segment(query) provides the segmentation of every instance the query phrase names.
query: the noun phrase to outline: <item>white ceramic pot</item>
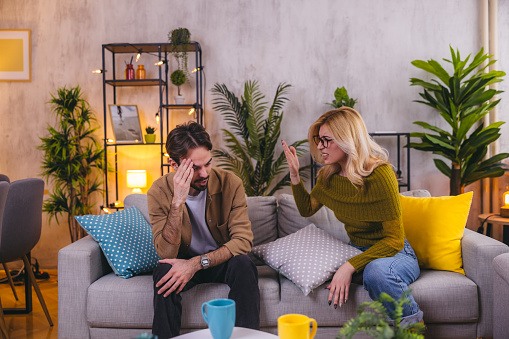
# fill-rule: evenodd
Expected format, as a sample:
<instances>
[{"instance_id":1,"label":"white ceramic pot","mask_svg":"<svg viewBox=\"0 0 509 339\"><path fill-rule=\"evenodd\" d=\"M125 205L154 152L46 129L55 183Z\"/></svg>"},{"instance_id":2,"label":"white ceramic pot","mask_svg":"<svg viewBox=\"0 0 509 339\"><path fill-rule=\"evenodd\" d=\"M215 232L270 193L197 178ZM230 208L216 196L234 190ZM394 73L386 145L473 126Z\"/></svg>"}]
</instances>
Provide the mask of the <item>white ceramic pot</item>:
<instances>
[{"instance_id":1,"label":"white ceramic pot","mask_svg":"<svg viewBox=\"0 0 509 339\"><path fill-rule=\"evenodd\" d=\"M175 96L174 95L175 104L179 105L184 104L184 97L182 96L177 96L179 95Z\"/></svg>"}]
</instances>

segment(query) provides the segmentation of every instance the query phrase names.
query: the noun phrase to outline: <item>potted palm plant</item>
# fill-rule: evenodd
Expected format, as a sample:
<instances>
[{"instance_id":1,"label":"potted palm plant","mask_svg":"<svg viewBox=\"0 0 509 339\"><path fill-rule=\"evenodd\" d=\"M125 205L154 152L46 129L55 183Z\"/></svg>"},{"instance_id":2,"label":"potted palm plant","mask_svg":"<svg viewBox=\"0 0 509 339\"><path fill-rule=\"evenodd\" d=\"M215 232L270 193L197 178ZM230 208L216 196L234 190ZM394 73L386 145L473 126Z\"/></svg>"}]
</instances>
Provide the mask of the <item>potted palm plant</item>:
<instances>
[{"instance_id":1,"label":"potted palm plant","mask_svg":"<svg viewBox=\"0 0 509 339\"><path fill-rule=\"evenodd\" d=\"M78 86L70 89L60 88L50 102L53 106L53 111L57 117L56 127L48 126L48 136L41 138L42 144L37 148L43 151L42 174L45 179L53 183L53 189L44 203L43 210L49 214L50 218L55 217L58 223L61 215L66 215L72 243L84 236L84 230L78 225L74 216L79 215L91 214L93 205L92 199L96 193L100 193L101 178L106 168L104 161L104 151L93 134L100 127L93 127L96 120L87 101L82 98L81 90Z\"/></svg>"},{"instance_id":2,"label":"potted palm plant","mask_svg":"<svg viewBox=\"0 0 509 339\"><path fill-rule=\"evenodd\" d=\"M434 159L435 166L445 175L450 178L450 195L457 195L463 192L465 186L483 178L503 176L504 171L500 161L509 157L509 153L501 153L485 159L489 145L500 137L500 126L505 122L496 122L486 126L482 121L483 117L498 104L500 100L490 101L493 97L502 92L487 88L489 85L503 80L504 72L495 70L484 72L486 68L497 61L489 60L492 56L484 53L482 47L469 64L470 54L465 60L461 59L459 52L450 47L451 60L443 59L453 66L453 73L449 74L436 60L425 61L419 60L411 61L414 66L437 77L430 82L415 78L410 80L412 86L422 86L423 92L419 94L423 98L417 102L433 107L446 122L450 129L446 130L422 121L417 121L413 123L431 131L431 133L411 133L412 137L420 138L421 142L411 142L408 146L417 150L430 152L450 160L450 165L439 159Z\"/></svg>"},{"instance_id":3,"label":"potted palm plant","mask_svg":"<svg viewBox=\"0 0 509 339\"><path fill-rule=\"evenodd\" d=\"M244 85L244 94L240 99L223 84L215 84L212 93L217 97L213 101L214 109L220 112L231 129L223 129L228 150L214 150L213 155L220 161L219 166L230 170L237 174L243 181L247 196L259 196L274 195L277 190L290 185L290 176L287 170L287 163L283 152L276 156L275 147L279 143L280 129L283 118L282 107L288 99L285 95L290 85L282 83L278 86L271 105L264 101L265 96L260 92L257 81L247 81ZM298 140L292 144L300 157L305 153L304 145L308 140ZM307 178L308 165L300 168L299 172L303 178Z\"/></svg>"}]
</instances>

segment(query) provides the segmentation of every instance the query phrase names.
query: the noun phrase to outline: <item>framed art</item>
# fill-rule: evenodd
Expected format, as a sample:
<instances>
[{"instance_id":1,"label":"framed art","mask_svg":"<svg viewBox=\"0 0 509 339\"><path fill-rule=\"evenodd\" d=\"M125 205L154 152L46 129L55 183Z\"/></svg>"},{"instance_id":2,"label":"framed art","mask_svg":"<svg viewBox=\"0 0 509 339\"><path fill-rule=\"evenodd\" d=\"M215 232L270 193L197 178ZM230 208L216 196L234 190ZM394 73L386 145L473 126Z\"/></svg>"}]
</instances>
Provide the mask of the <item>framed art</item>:
<instances>
[{"instance_id":1,"label":"framed art","mask_svg":"<svg viewBox=\"0 0 509 339\"><path fill-rule=\"evenodd\" d=\"M137 106L135 105L109 105L109 109L116 143L142 143L143 139L141 129Z\"/></svg>"},{"instance_id":2,"label":"framed art","mask_svg":"<svg viewBox=\"0 0 509 339\"><path fill-rule=\"evenodd\" d=\"M0 81L31 81L31 30L14 30L0 29Z\"/></svg>"}]
</instances>

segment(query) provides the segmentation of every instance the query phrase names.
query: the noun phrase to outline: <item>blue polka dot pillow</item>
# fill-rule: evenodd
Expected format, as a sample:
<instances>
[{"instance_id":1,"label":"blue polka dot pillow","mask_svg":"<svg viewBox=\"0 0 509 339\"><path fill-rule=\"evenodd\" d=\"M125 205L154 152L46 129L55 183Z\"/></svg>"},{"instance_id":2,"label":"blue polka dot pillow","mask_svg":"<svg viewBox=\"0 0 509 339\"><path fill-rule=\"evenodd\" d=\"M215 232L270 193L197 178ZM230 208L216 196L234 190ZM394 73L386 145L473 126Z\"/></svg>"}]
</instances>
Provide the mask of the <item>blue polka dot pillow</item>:
<instances>
[{"instance_id":1,"label":"blue polka dot pillow","mask_svg":"<svg viewBox=\"0 0 509 339\"><path fill-rule=\"evenodd\" d=\"M152 271L157 265L160 258L157 254L152 241L152 235L151 226L135 206L111 214L101 215L88 215L75 217L79 223L93 239L97 241L114 272L118 275L126 279L138 274Z\"/></svg>"}]
</instances>

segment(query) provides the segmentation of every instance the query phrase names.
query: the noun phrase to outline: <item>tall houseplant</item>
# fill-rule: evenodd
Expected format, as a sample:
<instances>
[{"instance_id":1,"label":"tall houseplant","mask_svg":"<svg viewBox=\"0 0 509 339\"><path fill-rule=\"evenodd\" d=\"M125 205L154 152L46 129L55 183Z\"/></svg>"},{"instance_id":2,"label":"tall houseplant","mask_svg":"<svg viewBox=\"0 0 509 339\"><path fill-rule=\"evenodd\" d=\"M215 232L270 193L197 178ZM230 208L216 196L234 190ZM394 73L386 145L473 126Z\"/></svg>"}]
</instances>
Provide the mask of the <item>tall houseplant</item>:
<instances>
[{"instance_id":1,"label":"tall houseplant","mask_svg":"<svg viewBox=\"0 0 509 339\"><path fill-rule=\"evenodd\" d=\"M290 85L282 83L278 86L272 103L269 108L264 95L260 92L258 83L254 81L247 81L244 85L244 94L240 99L223 84L215 84L212 93L217 97L213 100L214 108L221 113L231 130L223 129L228 150L214 150L213 154L220 160L219 166L233 171L241 178L248 196L261 196L272 195L281 188L290 185L290 178L285 157L283 152L276 156L275 148L279 141L280 129L283 118L283 105L289 99L285 96ZM300 140L293 143L298 155L304 154L305 150L303 146L308 140ZM302 177L307 178L307 170L309 166L300 167L300 173ZM279 181L275 182L277 175L287 172Z\"/></svg>"},{"instance_id":2,"label":"tall houseplant","mask_svg":"<svg viewBox=\"0 0 509 339\"><path fill-rule=\"evenodd\" d=\"M454 72L450 74L436 61L432 59L428 61L416 60L412 62L414 66L438 77L430 82L415 78L410 79L411 85L423 87L423 92L419 95L424 99L417 102L427 105L436 109L450 127L449 131L422 121L413 122L433 133L412 133L411 136L421 138L421 143L409 143L409 147L419 150L431 152L445 158L450 161L452 165L447 165L442 159L434 159L435 166L444 174L450 178L450 195L457 195L461 193L465 186L483 178L503 176L504 171L499 161L509 157L509 153L501 153L484 160L489 145L500 137L500 126L505 122L498 122L485 126L482 122L483 117L498 104L500 100L489 101L497 94L502 92L486 88L491 84L501 81L505 73L501 71L484 72L495 60L488 61L492 56L485 54L482 48L468 65L470 54L465 60L461 59L459 52L450 47L451 60L443 59L448 63L452 64Z\"/></svg>"},{"instance_id":3,"label":"tall houseplant","mask_svg":"<svg viewBox=\"0 0 509 339\"><path fill-rule=\"evenodd\" d=\"M99 127L93 127L95 120L94 114L87 103L82 97L81 90L79 86L70 89L60 88L50 101L57 118L56 127L48 126L49 136L41 138L42 144L38 148L44 152L42 167L44 179L53 183L54 187L48 198L44 203L43 210L59 222L58 216L66 214L71 239L72 243L84 236L83 230L77 223L74 216L79 215L90 214L93 206L91 199L94 193L100 192L101 178L104 173L104 151L98 141L94 138L93 134Z\"/></svg>"}]
</instances>

